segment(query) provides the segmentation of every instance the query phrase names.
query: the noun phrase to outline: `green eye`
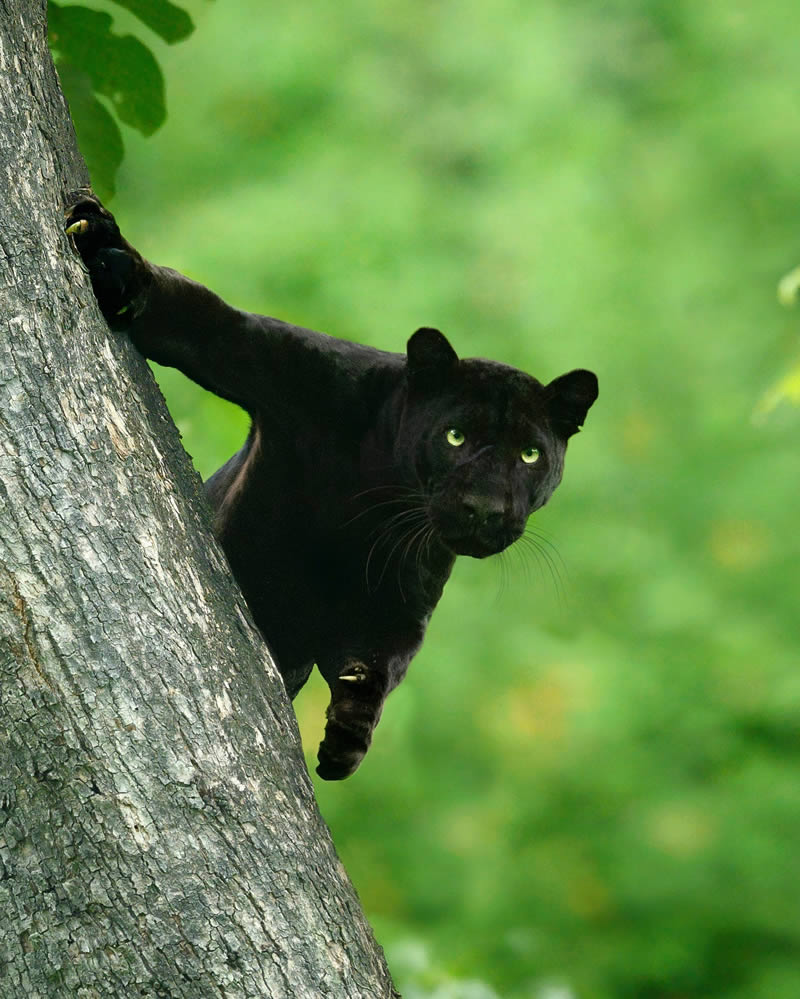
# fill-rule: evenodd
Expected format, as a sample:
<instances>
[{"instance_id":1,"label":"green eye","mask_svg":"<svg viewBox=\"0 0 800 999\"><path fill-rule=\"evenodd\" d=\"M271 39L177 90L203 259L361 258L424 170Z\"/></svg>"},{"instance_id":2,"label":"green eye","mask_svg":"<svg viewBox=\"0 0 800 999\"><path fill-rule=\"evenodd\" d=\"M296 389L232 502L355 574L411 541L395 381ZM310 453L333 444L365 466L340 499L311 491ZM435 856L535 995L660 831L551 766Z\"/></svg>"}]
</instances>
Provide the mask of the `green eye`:
<instances>
[{"instance_id":1,"label":"green eye","mask_svg":"<svg viewBox=\"0 0 800 999\"><path fill-rule=\"evenodd\" d=\"M464 434L456 428L451 428L447 431L446 438L448 443L455 447L459 447L464 443L465 439Z\"/></svg>"},{"instance_id":2,"label":"green eye","mask_svg":"<svg viewBox=\"0 0 800 999\"><path fill-rule=\"evenodd\" d=\"M533 447L525 449L521 452L521 458L524 463L529 464L535 463L540 458L540 453L538 449Z\"/></svg>"}]
</instances>

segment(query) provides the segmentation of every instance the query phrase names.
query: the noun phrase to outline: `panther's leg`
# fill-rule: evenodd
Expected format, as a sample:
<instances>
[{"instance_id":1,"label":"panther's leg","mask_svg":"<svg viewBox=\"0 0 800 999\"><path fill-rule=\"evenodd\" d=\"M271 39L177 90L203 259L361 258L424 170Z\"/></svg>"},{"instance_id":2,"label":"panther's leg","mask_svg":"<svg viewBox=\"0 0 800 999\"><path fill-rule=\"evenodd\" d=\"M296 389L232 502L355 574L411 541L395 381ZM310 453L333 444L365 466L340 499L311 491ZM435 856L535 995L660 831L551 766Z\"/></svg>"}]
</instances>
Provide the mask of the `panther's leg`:
<instances>
[{"instance_id":1,"label":"panther's leg","mask_svg":"<svg viewBox=\"0 0 800 999\"><path fill-rule=\"evenodd\" d=\"M335 364L319 372L320 341L327 341L322 335L277 320L235 309L207 288L174 271L147 261L122 235L113 216L90 191L82 190L71 195L66 210L65 228L88 269L103 314L113 329L125 331L143 355L164 365L175 367L210 391L234 402L255 415L267 402L277 412L303 392L310 375L316 378L318 395L326 398L327 380L338 373Z\"/></svg>"},{"instance_id":2,"label":"panther's leg","mask_svg":"<svg viewBox=\"0 0 800 999\"><path fill-rule=\"evenodd\" d=\"M355 659L349 659L344 663L336 676L328 680L331 693L324 738L319 747L317 773L326 780L337 780L346 778L358 768L371 743L373 732L380 718L384 702L391 688L385 671Z\"/></svg>"}]
</instances>

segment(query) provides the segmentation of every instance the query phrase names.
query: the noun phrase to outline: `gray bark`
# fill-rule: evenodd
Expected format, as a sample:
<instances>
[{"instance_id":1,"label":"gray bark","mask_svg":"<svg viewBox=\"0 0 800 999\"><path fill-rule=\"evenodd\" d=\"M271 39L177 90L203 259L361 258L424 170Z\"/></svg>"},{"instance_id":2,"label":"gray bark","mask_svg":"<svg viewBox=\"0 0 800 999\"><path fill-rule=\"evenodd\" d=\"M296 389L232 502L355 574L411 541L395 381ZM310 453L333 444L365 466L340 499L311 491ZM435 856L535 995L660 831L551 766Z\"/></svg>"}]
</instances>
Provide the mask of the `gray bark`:
<instances>
[{"instance_id":1,"label":"gray bark","mask_svg":"<svg viewBox=\"0 0 800 999\"><path fill-rule=\"evenodd\" d=\"M62 232L63 195L87 179L47 49L43 0L0 0L0 705L0 999L47 997L387 997L397 994L315 804L290 703L210 533L205 501L148 369L125 339L111 335L97 311L87 277Z\"/></svg>"}]
</instances>

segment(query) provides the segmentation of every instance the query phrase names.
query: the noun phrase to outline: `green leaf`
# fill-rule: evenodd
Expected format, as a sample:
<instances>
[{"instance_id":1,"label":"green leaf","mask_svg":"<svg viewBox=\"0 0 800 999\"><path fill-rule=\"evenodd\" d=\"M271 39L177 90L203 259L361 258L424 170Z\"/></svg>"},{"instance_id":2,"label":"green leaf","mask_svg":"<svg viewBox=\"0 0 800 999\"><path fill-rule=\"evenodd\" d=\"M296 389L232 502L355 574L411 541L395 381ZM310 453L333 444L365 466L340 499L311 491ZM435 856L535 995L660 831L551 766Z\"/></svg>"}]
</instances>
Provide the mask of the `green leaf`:
<instances>
[{"instance_id":1,"label":"green leaf","mask_svg":"<svg viewBox=\"0 0 800 999\"><path fill-rule=\"evenodd\" d=\"M68 62L60 62L58 66L62 87L68 99L80 147L92 179L92 186L101 199L106 200L113 195L115 188L115 176L123 157L123 142L119 127L110 112L95 96L89 75Z\"/></svg>"},{"instance_id":2,"label":"green leaf","mask_svg":"<svg viewBox=\"0 0 800 999\"><path fill-rule=\"evenodd\" d=\"M51 2L49 6L49 37L60 72L63 64L68 64L88 75L94 91L110 100L120 120L135 128L144 135L151 135L163 122L166 116L163 75L149 48L131 35L119 36L113 33L111 15L79 6L61 7ZM68 100L73 101L69 89L65 87Z\"/></svg>"},{"instance_id":3,"label":"green leaf","mask_svg":"<svg viewBox=\"0 0 800 999\"><path fill-rule=\"evenodd\" d=\"M800 362L777 380L764 394L757 404L754 414L755 422L760 422L767 418L782 402L788 402L795 406L800 406Z\"/></svg>"},{"instance_id":4,"label":"green leaf","mask_svg":"<svg viewBox=\"0 0 800 999\"><path fill-rule=\"evenodd\" d=\"M800 267L796 267L781 279L778 286L778 298L780 303L786 307L791 307L795 305L800 298Z\"/></svg>"},{"instance_id":5,"label":"green leaf","mask_svg":"<svg viewBox=\"0 0 800 999\"><path fill-rule=\"evenodd\" d=\"M168 43L173 44L185 38L193 32L194 25L188 12L166 0L111 0L130 12Z\"/></svg>"}]
</instances>

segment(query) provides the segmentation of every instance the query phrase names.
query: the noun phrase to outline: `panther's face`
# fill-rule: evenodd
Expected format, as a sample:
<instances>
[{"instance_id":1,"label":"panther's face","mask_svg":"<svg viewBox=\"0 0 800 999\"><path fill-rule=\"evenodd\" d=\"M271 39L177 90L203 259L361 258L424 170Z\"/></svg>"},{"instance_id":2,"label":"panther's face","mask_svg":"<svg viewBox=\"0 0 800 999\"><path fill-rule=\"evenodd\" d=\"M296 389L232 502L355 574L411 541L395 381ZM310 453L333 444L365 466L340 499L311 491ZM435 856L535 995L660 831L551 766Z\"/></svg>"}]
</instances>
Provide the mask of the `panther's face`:
<instances>
[{"instance_id":1,"label":"panther's face","mask_svg":"<svg viewBox=\"0 0 800 999\"><path fill-rule=\"evenodd\" d=\"M414 477L425 495L428 519L439 540L454 554L482 558L502 551L522 536L529 515L546 503L561 480L567 440L578 429L597 394L597 379L588 371L573 371L546 386L519 370L491 361L476 359L459 360L440 332L423 328L410 339L408 349L408 395L395 453L406 467L413 467Z\"/></svg>"}]
</instances>

